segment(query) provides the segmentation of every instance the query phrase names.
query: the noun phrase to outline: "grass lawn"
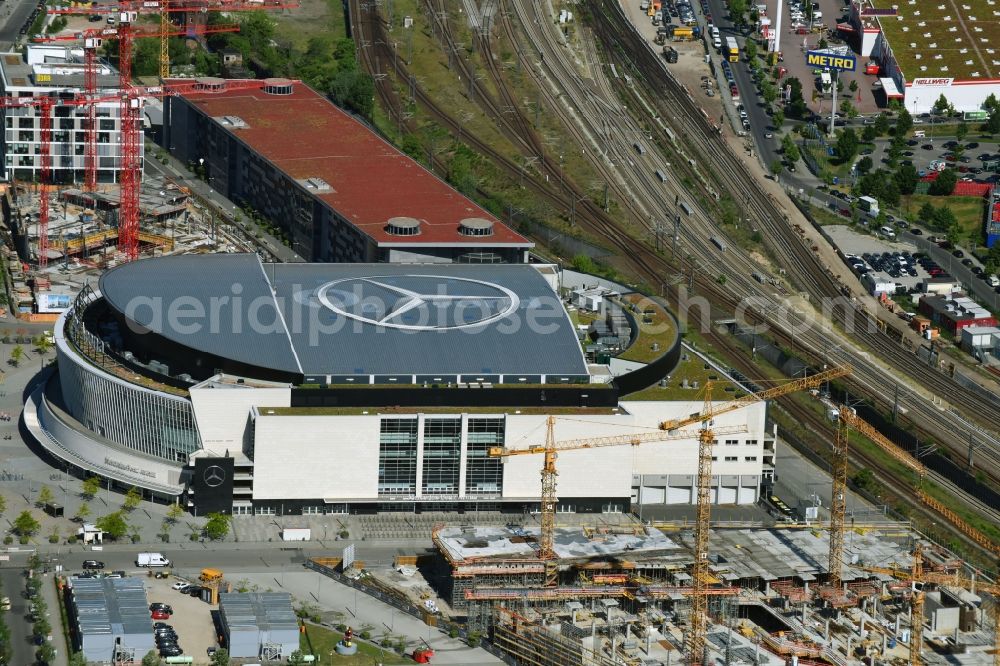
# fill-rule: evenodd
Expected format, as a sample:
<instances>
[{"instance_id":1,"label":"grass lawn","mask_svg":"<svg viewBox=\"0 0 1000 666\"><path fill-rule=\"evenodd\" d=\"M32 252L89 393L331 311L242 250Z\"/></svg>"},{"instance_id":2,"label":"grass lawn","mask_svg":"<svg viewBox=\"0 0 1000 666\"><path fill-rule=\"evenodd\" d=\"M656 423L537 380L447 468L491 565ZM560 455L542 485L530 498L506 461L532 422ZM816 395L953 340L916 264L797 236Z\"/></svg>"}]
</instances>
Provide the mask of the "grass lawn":
<instances>
[{"instance_id":1,"label":"grass lawn","mask_svg":"<svg viewBox=\"0 0 1000 666\"><path fill-rule=\"evenodd\" d=\"M829 209L816 206L811 206L810 211L817 223L822 226L827 225L850 225L852 220L835 213Z\"/></svg>"},{"instance_id":2,"label":"grass lawn","mask_svg":"<svg viewBox=\"0 0 1000 666\"><path fill-rule=\"evenodd\" d=\"M722 378L713 368L706 369L704 361L694 354L688 353L688 360L681 360L676 368L671 374L666 387L661 387L657 384L638 392L625 396L622 400L661 401L671 401L688 400L699 401L704 399L703 389L707 381L712 377ZM713 392L713 400L722 401L734 399L745 394L740 390L726 391L721 387L717 387ZM690 387L695 381L699 388L682 388L685 379ZM732 385L727 382L725 388L732 388Z\"/></svg>"},{"instance_id":3,"label":"grass lawn","mask_svg":"<svg viewBox=\"0 0 1000 666\"><path fill-rule=\"evenodd\" d=\"M276 15L277 23L276 35L279 42L288 42L300 50L304 49L309 39L318 36L332 36L335 40L346 36L346 25L343 6L339 0L300 0L298 8L284 11Z\"/></svg>"},{"instance_id":4,"label":"grass lawn","mask_svg":"<svg viewBox=\"0 0 1000 666\"><path fill-rule=\"evenodd\" d=\"M634 344L624 353L620 355L620 359L638 362L648 363L663 355L674 342L678 333L673 321L663 309L653 301L640 294L631 294L625 297L626 301L638 305L642 311L632 313L639 322L639 334ZM658 349L654 352L653 347L654 343L658 345Z\"/></svg>"},{"instance_id":5,"label":"grass lawn","mask_svg":"<svg viewBox=\"0 0 1000 666\"><path fill-rule=\"evenodd\" d=\"M808 146L802 149L807 150L815 157L819 170L819 175L823 180L828 181L833 177L837 177L840 183L843 183L849 179L851 167L859 157L844 163L839 163L835 157L829 156L819 143L810 141Z\"/></svg>"},{"instance_id":6,"label":"grass lawn","mask_svg":"<svg viewBox=\"0 0 1000 666\"><path fill-rule=\"evenodd\" d=\"M916 214L926 202L936 207L947 205L954 213L960 227L962 235L979 243L983 240L983 221L985 200L980 197L964 197L952 196L946 197L916 194L901 197L901 210Z\"/></svg>"},{"instance_id":7,"label":"grass lawn","mask_svg":"<svg viewBox=\"0 0 1000 666\"><path fill-rule=\"evenodd\" d=\"M388 664L410 664L415 663L411 659L399 656L390 650L383 651L362 641L357 642L359 649L357 654L352 656L340 656L335 653L335 645L342 637L341 633L312 625L307 625L307 632L300 637L300 646L303 653L317 655L318 662L325 664L344 664L372 666L377 663Z\"/></svg>"}]
</instances>

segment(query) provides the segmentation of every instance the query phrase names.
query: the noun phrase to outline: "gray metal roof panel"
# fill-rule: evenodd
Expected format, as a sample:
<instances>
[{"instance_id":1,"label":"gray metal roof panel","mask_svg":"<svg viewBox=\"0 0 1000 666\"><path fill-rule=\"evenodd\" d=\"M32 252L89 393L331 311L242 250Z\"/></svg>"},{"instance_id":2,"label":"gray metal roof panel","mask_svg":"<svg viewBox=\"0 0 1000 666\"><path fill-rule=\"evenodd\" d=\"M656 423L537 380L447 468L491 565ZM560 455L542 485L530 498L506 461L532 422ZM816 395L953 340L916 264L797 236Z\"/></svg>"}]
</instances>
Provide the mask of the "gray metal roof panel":
<instances>
[{"instance_id":1,"label":"gray metal roof panel","mask_svg":"<svg viewBox=\"0 0 1000 666\"><path fill-rule=\"evenodd\" d=\"M385 264L261 264L255 255L188 255L137 261L104 273L100 287L105 298L117 309L179 344L258 367L315 375L365 376L372 375L507 375L588 377L588 370L571 320L545 278L529 265ZM220 316L208 319L166 317L171 302L211 314L213 302L226 298ZM151 299L165 315L156 321L151 307L135 307ZM230 306L235 291L242 299L237 317ZM210 325L189 326L197 321Z\"/></svg>"},{"instance_id":2,"label":"gray metal roof panel","mask_svg":"<svg viewBox=\"0 0 1000 666\"><path fill-rule=\"evenodd\" d=\"M216 255L185 255L164 257L127 264L105 272L100 279L100 290L105 299L117 310L140 325L182 345L253 366L296 373L300 371L292 348L258 257L252 254L220 254ZM212 323L212 306L223 314ZM201 307L202 318L190 317L190 313Z\"/></svg>"}]
</instances>

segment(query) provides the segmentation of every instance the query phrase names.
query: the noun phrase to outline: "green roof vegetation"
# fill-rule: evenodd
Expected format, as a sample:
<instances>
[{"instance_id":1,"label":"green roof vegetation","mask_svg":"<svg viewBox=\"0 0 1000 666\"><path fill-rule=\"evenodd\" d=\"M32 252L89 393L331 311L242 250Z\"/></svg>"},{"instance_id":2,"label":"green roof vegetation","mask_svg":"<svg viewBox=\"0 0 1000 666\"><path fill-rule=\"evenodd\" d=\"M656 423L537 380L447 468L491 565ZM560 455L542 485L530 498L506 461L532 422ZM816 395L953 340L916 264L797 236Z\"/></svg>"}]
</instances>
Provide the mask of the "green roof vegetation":
<instances>
[{"instance_id":1,"label":"green roof vegetation","mask_svg":"<svg viewBox=\"0 0 1000 666\"><path fill-rule=\"evenodd\" d=\"M621 397L623 401L698 401L704 398L703 391L706 381L725 379L698 356L688 353L688 360L682 360L668 378L666 388L656 384L641 391ZM727 400L742 397L745 393L726 381L725 388L717 384L713 393L713 400ZM683 387L686 379L687 388Z\"/></svg>"},{"instance_id":2,"label":"green roof vegetation","mask_svg":"<svg viewBox=\"0 0 1000 666\"><path fill-rule=\"evenodd\" d=\"M989 0L964 0L960 3L943 3L938 0L919 0L903 3L892 0L876 0L871 3L878 9L898 8L898 15L877 18L865 17L866 22L878 22L907 80L911 81L916 78L939 77L961 80L991 79L1000 74L1000 66L995 64L996 56L989 52L1000 47L1000 23Z\"/></svg>"},{"instance_id":3,"label":"green roof vegetation","mask_svg":"<svg viewBox=\"0 0 1000 666\"><path fill-rule=\"evenodd\" d=\"M262 415L289 416L321 416L418 414L502 414L549 415L613 414L619 412L618 408L606 407L486 407L466 406L356 407L342 406L344 407L261 407L259 410Z\"/></svg>"},{"instance_id":4,"label":"green roof vegetation","mask_svg":"<svg viewBox=\"0 0 1000 666\"><path fill-rule=\"evenodd\" d=\"M676 341L678 334L673 318L657 303L651 299L641 294L635 293L623 296L623 300L630 304L638 305L640 312L632 312L639 325L639 331L638 336L630 348L618 357L624 360L646 363L651 362L666 353Z\"/></svg>"}]
</instances>

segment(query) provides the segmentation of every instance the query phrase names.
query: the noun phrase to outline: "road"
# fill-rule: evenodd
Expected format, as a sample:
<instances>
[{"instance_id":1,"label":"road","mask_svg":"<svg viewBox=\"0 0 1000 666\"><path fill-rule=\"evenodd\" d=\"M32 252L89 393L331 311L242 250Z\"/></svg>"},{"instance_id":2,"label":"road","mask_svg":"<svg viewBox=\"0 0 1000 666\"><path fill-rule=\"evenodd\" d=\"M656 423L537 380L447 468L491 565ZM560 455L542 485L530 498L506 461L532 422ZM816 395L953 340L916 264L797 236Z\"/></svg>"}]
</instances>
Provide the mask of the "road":
<instances>
[{"instance_id":1,"label":"road","mask_svg":"<svg viewBox=\"0 0 1000 666\"><path fill-rule=\"evenodd\" d=\"M21 37L20 32L21 27L38 4L30 0L6 0L0 7L0 45L7 51L13 50L15 42Z\"/></svg>"},{"instance_id":2,"label":"road","mask_svg":"<svg viewBox=\"0 0 1000 666\"><path fill-rule=\"evenodd\" d=\"M11 636L12 655L11 664L31 664L34 659L34 650L30 640L31 626L27 619L28 603L23 595L25 579L22 568L11 568L5 567L0 570L0 581L2 581L3 595L9 597L11 601L11 610L4 616L10 630Z\"/></svg>"}]
</instances>

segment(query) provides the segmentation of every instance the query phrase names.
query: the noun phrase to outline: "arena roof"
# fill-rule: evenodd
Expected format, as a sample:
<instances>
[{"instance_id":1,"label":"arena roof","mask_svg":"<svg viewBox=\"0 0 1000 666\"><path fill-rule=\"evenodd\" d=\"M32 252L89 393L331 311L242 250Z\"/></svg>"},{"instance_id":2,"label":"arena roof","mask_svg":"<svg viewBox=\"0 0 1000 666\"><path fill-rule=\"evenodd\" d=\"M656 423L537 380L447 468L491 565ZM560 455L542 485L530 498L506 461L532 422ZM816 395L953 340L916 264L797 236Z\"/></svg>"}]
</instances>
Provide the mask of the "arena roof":
<instances>
[{"instance_id":1,"label":"arena roof","mask_svg":"<svg viewBox=\"0 0 1000 666\"><path fill-rule=\"evenodd\" d=\"M251 90L184 94L184 98L206 115L219 121L231 134L308 189L380 245L431 245L514 246L533 247L532 243L382 139L376 133L303 84L296 84L291 95L273 95L260 90ZM417 235L386 232L391 220L408 219L420 221ZM471 221L466 227L476 227L480 220L492 222L492 234L461 233L462 220Z\"/></svg>"},{"instance_id":2,"label":"arena roof","mask_svg":"<svg viewBox=\"0 0 1000 666\"><path fill-rule=\"evenodd\" d=\"M133 322L185 347L253 366L308 376L422 375L432 382L435 374L562 376L587 377L587 368L573 324L546 279L531 265L389 264L262 264L255 254L165 256L127 264L104 273L99 290L110 305Z\"/></svg>"},{"instance_id":3,"label":"arena roof","mask_svg":"<svg viewBox=\"0 0 1000 666\"><path fill-rule=\"evenodd\" d=\"M864 0L861 8L874 8L874 13L891 14L894 10L896 15L864 16L864 21L877 20L908 82L916 78L951 78L957 80L987 81L1000 77L1000 9L994 4L996 0L963 0L959 3L943 3L939 0Z\"/></svg>"}]
</instances>

